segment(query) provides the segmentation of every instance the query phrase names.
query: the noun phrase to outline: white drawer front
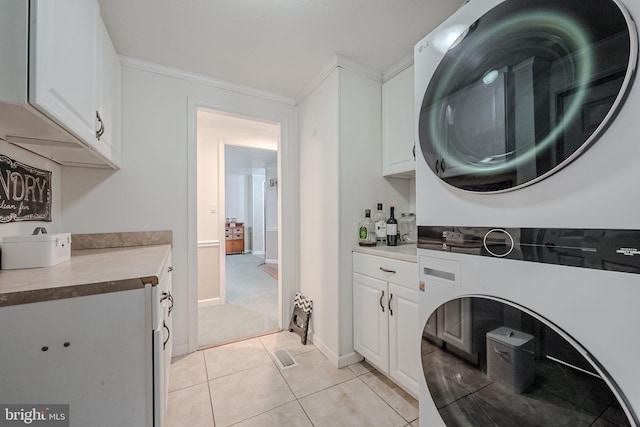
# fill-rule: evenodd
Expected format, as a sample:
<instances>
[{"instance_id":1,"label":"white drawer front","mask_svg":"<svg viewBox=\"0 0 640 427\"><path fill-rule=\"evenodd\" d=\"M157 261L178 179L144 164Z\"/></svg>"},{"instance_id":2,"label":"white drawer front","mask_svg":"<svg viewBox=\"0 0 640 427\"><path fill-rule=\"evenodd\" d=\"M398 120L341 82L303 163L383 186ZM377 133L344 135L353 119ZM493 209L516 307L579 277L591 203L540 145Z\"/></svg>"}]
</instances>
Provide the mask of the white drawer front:
<instances>
[{"instance_id":1,"label":"white drawer front","mask_svg":"<svg viewBox=\"0 0 640 427\"><path fill-rule=\"evenodd\" d=\"M398 284L411 289L417 289L418 277L418 268L416 263L365 254L353 252L353 271L359 273L382 280Z\"/></svg>"}]
</instances>

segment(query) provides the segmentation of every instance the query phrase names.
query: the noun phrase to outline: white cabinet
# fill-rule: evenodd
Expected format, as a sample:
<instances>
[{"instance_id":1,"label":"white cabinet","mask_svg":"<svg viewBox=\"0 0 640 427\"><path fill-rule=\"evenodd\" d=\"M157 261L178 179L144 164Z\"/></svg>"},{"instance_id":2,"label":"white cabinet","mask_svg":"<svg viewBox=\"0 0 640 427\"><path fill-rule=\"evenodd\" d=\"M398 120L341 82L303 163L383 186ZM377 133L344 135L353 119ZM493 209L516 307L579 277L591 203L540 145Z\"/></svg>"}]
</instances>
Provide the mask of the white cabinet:
<instances>
[{"instance_id":1,"label":"white cabinet","mask_svg":"<svg viewBox=\"0 0 640 427\"><path fill-rule=\"evenodd\" d=\"M415 177L415 158L416 152L414 106L414 67L410 66L383 84L382 93L383 163L383 176Z\"/></svg>"},{"instance_id":2,"label":"white cabinet","mask_svg":"<svg viewBox=\"0 0 640 427\"><path fill-rule=\"evenodd\" d=\"M98 69L99 74L98 83L99 88L97 116L98 118L97 141L94 146L103 156L109 159L115 164L120 164L121 156L121 88L122 70L120 60L111 41L103 22L100 20L100 43Z\"/></svg>"},{"instance_id":3,"label":"white cabinet","mask_svg":"<svg viewBox=\"0 0 640 427\"><path fill-rule=\"evenodd\" d=\"M353 272L354 324L354 348L372 364L388 373L389 356L388 352L389 342L388 309L386 305L389 291L387 282Z\"/></svg>"},{"instance_id":4,"label":"white cabinet","mask_svg":"<svg viewBox=\"0 0 640 427\"><path fill-rule=\"evenodd\" d=\"M0 0L0 25L0 34L0 51L4 58L0 66L0 136L12 143L64 165L118 168L119 163L119 141L121 82L121 66L101 20L97 0L35 0L20 2Z\"/></svg>"},{"instance_id":5,"label":"white cabinet","mask_svg":"<svg viewBox=\"0 0 640 427\"><path fill-rule=\"evenodd\" d=\"M420 360L420 329L418 317L418 292L416 288L417 267L414 263L359 253L353 253L354 347L366 360L411 394L417 397L419 390Z\"/></svg>"},{"instance_id":6,"label":"white cabinet","mask_svg":"<svg viewBox=\"0 0 640 427\"><path fill-rule=\"evenodd\" d=\"M153 391L154 423L154 427L165 427L166 421L168 390L168 381L171 359L173 338L172 315L174 304L172 292L172 276L171 257L170 255L162 269L162 275L157 286L152 289L154 305L153 329L153 371L154 384Z\"/></svg>"},{"instance_id":7,"label":"white cabinet","mask_svg":"<svg viewBox=\"0 0 640 427\"><path fill-rule=\"evenodd\" d=\"M151 345L150 317L145 315L145 303L149 291L149 287L133 290L4 307L0 308L0 395L0 401L4 404L70 404L70 426L141 426L150 425L146 412L148 393L149 366L147 352Z\"/></svg>"},{"instance_id":8,"label":"white cabinet","mask_svg":"<svg viewBox=\"0 0 640 427\"><path fill-rule=\"evenodd\" d=\"M100 23L99 8L96 0L66 0L53 2L48 0L35 0L31 2L30 21L30 46L31 50L30 67L29 102L82 140L87 142L95 140L97 99L98 54Z\"/></svg>"}]
</instances>

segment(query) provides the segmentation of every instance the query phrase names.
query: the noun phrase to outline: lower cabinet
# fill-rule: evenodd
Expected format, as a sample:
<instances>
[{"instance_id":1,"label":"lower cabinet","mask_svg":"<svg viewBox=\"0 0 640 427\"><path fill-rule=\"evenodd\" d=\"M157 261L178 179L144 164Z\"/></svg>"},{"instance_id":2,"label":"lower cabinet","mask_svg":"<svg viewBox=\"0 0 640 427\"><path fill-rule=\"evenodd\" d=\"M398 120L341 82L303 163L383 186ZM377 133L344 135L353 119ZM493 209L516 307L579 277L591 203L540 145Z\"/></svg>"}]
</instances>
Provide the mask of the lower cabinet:
<instances>
[{"instance_id":1,"label":"lower cabinet","mask_svg":"<svg viewBox=\"0 0 640 427\"><path fill-rule=\"evenodd\" d=\"M4 307L0 309L0 403L30 405L69 404L70 426L151 426L149 393L151 377L150 354L151 345L150 318L144 313L149 291L148 287L140 289Z\"/></svg>"},{"instance_id":2,"label":"lower cabinet","mask_svg":"<svg viewBox=\"0 0 640 427\"><path fill-rule=\"evenodd\" d=\"M370 363L415 397L419 395L420 357L420 348L421 334L418 316L418 292L416 288L417 267L414 263L359 253L354 253L353 260L354 348Z\"/></svg>"}]
</instances>

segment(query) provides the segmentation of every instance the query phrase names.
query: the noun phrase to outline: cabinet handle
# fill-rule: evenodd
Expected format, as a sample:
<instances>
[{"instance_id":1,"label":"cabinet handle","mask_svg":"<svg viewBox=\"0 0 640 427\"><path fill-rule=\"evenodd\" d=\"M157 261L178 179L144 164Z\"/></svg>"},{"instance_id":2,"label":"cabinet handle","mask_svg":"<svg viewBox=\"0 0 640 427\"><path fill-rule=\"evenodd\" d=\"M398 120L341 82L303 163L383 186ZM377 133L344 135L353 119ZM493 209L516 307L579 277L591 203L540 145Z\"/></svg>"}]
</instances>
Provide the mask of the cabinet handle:
<instances>
[{"instance_id":1,"label":"cabinet handle","mask_svg":"<svg viewBox=\"0 0 640 427\"><path fill-rule=\"evenodd\" d=\"M383 268L384 267L379 267L380 270L387 273L396 274L396 271L395 270L391 270Z\"/></svg>"},{"instance_id":2,"label":"cabinet handle","mask_svg":"<svg viewBox=\"0 0 640 427\"><path fill-rule=\"evenodd\" d=\"M96 137L98 141L99 141L101 137L104 133L105 128L104 127L104 123L100 116L99 112L97 110L96 112L96 118L100 126L100 127L96 132Z\"/></svg>"},{"instance_id":3,"label":"cabinet handle","mask_svg":"<svg viewBox=\"0 0 640 427\"><path fill-rule=\"evenodd\" d=\"M169 266L171 267L168 267L168 270L166 271L171 272L173 271L173 267Z\"/></svg>"},{"instance_id":4,"label":"cabinet handle","mask_svg":"<svg viewBox=\"0 0 640 427\"><path fill-rule=\"evenodd\" d=\"M382 312L384 312L384 306L382 301L384 297L384 291L381 291L381 294L379 302Z\"/></svg>"},{"instance_id":5,"label":"cabinet handle","mask_svg":"<svg viewBox=\"0 0 640 427\"><path fill-rule=\"evenodd\" d=\"M416 145L415 140L413 146L412 151L414 162L416 159L416 155L415 150L416 152Z\"/></svg>"},{"instance_id":6,"label":"cabinet handle","mask_svg":"<svg viewBox=\"0 0 640 427\"><path fill-rule=\"evenodd\" d=\"M165 349L168 342L170 338L171 333L169 328L163 320L163 326L165 330L166 328L167 333L167 337L165 341L163 343L163 349Z\"/></svg>"},{"instance_id":7,"label":"cabinet handle","mask_svg":"<svg viewBox=\"0 0 640 427\"><path fill-rule=\"evenodd\" d=\"M439 159L437 159L435 163L435 172L438 173L439 171Z\"/></svg>"},{"instance_id":8,"label":"cabinet handle","mask_svg":"<svg viewBox=\"0 0 640 427\"><path fill-rule=\"evenodd\" d=\"M163 292L161 297L160 302L162 302L166 300L169 300L171 304L170 304L168 312L169 317L170 316L173 309L174 303L174 299L171 293Z\"/></svg>"},{"instance_id":9,"label":"cabinet handle","mask_svg":"<svg viewBox=\"0 0 640 427\"><path fill-rule=\"evenodd\" d=\"M393 313L391 305L391 302L394 294L390 293L388 301L388 305L389 313L392 317Z\"/></svg>"}]
</instances>

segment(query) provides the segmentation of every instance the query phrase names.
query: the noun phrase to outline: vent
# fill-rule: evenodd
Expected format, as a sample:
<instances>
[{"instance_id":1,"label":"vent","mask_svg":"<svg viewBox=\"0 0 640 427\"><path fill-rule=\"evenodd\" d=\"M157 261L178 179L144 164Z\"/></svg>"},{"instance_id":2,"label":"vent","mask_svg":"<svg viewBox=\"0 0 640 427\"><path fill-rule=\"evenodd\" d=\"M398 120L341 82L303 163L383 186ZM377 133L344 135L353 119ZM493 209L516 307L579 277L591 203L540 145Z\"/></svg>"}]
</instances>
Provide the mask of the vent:
<instances>
[{"instance_id":1,"label":"vent","mask_svg":"<svg viewBox=\"0 0 640 427\"><path fill-rule=\"evenodd\" d=\"M297 363L293 358L286 349L278 349L272 351L272 353L281 370L288 369L299 365Z\"/></svg>"}]
</instances>

